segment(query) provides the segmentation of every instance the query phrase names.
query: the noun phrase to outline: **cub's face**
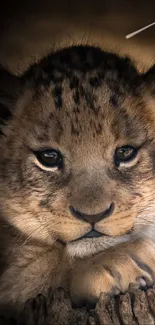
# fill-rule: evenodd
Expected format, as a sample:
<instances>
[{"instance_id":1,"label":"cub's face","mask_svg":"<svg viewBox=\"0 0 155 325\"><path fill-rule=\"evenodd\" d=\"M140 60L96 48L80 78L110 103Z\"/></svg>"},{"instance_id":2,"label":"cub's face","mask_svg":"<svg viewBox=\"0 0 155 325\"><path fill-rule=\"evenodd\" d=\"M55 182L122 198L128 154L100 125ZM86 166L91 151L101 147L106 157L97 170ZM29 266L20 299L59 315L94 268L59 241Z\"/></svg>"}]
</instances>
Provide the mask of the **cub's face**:
<instances>
[{"instance_id":1,"label":"cub's face","mask_svg":"<svg viewBox=\"0 0 155 325\"><path fill-rule=\"evenodd\" d=\"M155 197L155 126L154 101L153 96L132 65L114 55L104 53L97 49L101 56L101 62L95 61L96 49L92 48L82 48L85 58L80 56L79 48L66 50L69 59L61 60L61 52L50 57L52 64L39 67L41 74L36 81L30 81L26 87L14 110L12 118L3 128L3 134L0 140L0 202L1 216L31 239L35 238L47 243L61 242L70 254L83 256L95 253L121 241L124 236L141 235L147 234L155 225L154 201Z\"/></svg>"}]
</instances>

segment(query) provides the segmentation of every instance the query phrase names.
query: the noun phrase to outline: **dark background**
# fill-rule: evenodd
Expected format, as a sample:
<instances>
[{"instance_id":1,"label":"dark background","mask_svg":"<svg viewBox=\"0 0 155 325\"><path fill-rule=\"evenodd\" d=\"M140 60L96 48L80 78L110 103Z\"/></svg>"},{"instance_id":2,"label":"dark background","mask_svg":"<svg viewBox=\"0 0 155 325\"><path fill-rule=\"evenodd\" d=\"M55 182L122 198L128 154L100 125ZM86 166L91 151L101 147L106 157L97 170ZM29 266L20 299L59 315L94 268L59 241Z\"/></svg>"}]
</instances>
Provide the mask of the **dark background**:
<instances>
[{"instance_id":1,"label":"dark background","mask_svg":"<svg viewBox=\"0 0 155 325\"><path fill-rule=\"evenodd\" d=\"M28 0L13 1L1 1L0 16L0 63L6 66L15 73L20 73L32 62L37 60L43 55L51 49L76 43L86 43L98 45L103 48L113 50L120 53L130 54L137 62L140 68L145 68L154 62L155 44L155 26L134 37L129 40L125 40L125 35L155 21L155 0L144 1L136 0L111 0L101 1L97 0L91 1L81 0L77 1L61 0L54 0L49 1L45 0L40 1Z\"/></svg>"}]
</instances>

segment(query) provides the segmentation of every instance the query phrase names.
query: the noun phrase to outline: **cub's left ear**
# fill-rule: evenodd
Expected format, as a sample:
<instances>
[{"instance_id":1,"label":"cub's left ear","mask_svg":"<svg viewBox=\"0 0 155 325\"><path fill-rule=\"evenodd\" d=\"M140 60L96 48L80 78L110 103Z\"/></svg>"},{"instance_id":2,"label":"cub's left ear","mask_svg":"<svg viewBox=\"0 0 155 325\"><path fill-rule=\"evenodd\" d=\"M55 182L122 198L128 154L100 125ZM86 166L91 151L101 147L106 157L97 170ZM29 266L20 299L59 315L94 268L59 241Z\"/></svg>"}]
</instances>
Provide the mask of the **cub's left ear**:
<instances>
[{"instance_id":1,"label":"cub's left ear","mask_svg":"<svg viewBox=\"0 0 155 325\"><path fill-rule=\"evenodd\" d=\"M12 74L8 71L0 67L0 121L3 122L9 118L12 114L15 104L20 95L22 89L22 85L20 77L17 76Z\"/></svg>"}]
</instances>

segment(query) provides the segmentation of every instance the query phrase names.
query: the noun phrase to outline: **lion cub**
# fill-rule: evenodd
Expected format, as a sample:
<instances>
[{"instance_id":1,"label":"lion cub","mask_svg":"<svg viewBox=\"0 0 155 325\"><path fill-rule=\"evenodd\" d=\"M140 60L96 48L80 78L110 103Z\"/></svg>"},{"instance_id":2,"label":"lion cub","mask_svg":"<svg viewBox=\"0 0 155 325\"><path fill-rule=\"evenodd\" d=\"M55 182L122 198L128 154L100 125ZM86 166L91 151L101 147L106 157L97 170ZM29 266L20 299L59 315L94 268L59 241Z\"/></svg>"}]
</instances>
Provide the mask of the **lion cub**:
<instances>
[{"instance_id":1,"label":"lion cub","mask_svg":"<svg viewBox=\"0 0 155 325\"><path fill-rule=\"evenodd\" d=\"M1 125L0 148L0 254L1 261L0 294L1 309L14 307L18 312L26 300L41 292L46 294L49 287L62 286L66 288L75 304L85 300L94 301L98 298L101 292L113 294L127 290L130 283L139 283L139 285L151 285L155 278L155 245L154 241L155 219L155 98L154 67L144 74L139 74L136 68L128 58L121 58L116 55L91 46L74 46L53 53L31 68L21 77L12 76L6 71L1 71L0 77Z\"/></svg>"}]
</instances>

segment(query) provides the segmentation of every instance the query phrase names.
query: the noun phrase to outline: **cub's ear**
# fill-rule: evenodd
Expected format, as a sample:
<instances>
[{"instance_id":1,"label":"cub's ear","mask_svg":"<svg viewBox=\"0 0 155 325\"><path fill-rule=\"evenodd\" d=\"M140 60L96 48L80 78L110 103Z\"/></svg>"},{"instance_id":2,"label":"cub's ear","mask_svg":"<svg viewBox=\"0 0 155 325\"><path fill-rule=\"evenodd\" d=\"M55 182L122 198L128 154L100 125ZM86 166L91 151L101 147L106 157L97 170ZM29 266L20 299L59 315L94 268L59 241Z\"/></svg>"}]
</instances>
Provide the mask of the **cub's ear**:
<instances>
[{"instance_id":1,"label":"cub's ear","mask_svg":"<svg viewBox=\"0 0 155 325\"><path fill-rule=\"evenodd\" d=\"M8 71L2 68L0 68L0 122L4 122L11 116L12 112L13 109L17 100L20 95L22 89L22 85L20 77L16 76L12 74Z\"/></svg>"}]
</instances>

